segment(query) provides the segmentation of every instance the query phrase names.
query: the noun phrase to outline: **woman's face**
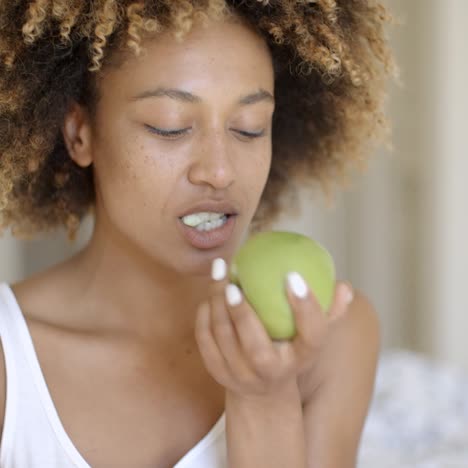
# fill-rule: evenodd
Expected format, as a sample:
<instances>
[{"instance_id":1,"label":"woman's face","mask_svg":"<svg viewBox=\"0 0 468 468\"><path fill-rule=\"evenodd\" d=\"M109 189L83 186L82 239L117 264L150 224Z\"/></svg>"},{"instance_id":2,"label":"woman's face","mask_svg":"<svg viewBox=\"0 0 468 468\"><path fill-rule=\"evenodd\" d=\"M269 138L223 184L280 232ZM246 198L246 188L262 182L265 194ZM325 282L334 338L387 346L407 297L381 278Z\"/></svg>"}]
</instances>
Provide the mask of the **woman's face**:
<instances>
[{"instance_id":1,"label":"woman's face","mask_svg":"<svg viewBox=\"0 0 468 468\"><path fill-rule=\"evenodd\" d=\"M171 34L166 33L145 42L146 52L141 58L131 57L120 67L107 69L99 85L100 96L93 127L91 151L97 191L96 226L108 241L127 244L163 267L183 273L206 273L212 259L216 257L230 258L241 242L255 213L268 176L271 160L271 139L274 86L273 68L268 47L259 36L239 22L210 23L209 29L196 25L183 42L177 43ZM181 216L201 212L215 212L233 214L224 226L216 231L203 231L185 224ZM205 218L193 217L184 219L189 224L200 222Z\"/></svg>"}]
</instances>

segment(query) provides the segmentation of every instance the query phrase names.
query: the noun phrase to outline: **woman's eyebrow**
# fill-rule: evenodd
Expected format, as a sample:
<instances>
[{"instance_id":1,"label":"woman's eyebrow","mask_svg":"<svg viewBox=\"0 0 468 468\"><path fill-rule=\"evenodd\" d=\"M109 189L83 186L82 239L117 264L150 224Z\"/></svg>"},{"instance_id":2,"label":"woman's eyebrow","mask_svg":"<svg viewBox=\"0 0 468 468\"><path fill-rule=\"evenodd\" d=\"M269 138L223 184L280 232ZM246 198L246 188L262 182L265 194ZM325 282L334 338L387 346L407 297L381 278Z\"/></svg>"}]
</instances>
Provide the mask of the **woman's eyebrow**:
<instances>
[{"instance_id":1,"label":"woman's eyebrow","mask_svg":"<svg viewBox=\"0 0 468 468\"><path fill-rule=\"evenodd\" d=\"M186 103L199 103L203 101L201 97L180 89L159 87L155 89L142 92L131 98L132 101L137 101L148 98L168 97L172 99ZM269 101L274 103L274 98L272 94L264 89L260 89L259 91L242 96L238 100L238 105L248 105L263 101Z\"/></svg>"},{"instance_id":2,"label":"woman's eyebrow","mask_svg":"<svg viewBox=\"0 0 468 468\"><path fill-rule=\"evenodd\" d=\"M241 96L238 101L238 104L242 105L246 105L253 104L258 102L267 101L274 103L274 96L269 92L265 90L261 89L255 93L251 93L247 95Z\"/></svg>"}]
</instances>

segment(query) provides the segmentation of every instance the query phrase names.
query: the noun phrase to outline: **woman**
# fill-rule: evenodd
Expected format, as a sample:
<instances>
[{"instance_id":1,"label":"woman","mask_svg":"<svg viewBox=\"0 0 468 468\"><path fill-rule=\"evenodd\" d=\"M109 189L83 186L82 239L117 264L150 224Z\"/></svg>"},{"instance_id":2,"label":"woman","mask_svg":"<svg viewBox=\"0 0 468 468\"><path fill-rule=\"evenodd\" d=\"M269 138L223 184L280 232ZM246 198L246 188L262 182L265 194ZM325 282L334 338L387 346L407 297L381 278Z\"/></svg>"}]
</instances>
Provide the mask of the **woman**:
<instances>
[{"instance_id":1,"label":"woman","mask_svg":"<svg viewBox=\"0 0 468 468\"><path fill-rule=\"evenodd\" d=\"M2 226L21 237L66 225L71 239L85 214L94 214L94 231L88 244L74 257L13 285L2 284L0 291L0 335L2 344L0 374L1 467L240 467L355 467L360 436L372 391L379 344L378 320L369 301L345 282L337 282L334 301L327 317L295 274L287 291L299 332L292 342L273 343L242 294L225 279L226 266L249 231L264 229L288 204L280 204L295 180L342 181L349 163L362 161L364 144L381 130L382 83L392 64L381 29L388 18L382 7L369 1L137 1L66 1L37 0L9 2L2 7L0 98L0 191Z\"/></svg>"}]
</instances>

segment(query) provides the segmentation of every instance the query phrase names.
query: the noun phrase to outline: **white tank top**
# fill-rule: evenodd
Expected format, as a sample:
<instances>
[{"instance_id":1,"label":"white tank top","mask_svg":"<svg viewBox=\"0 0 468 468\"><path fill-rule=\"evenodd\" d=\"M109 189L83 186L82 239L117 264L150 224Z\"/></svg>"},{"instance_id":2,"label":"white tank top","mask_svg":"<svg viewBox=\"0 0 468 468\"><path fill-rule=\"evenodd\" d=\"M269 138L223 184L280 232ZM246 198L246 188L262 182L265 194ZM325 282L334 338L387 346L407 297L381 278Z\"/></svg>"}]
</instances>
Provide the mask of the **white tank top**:
<instances>
[{"instance_id":1,"label":"white tank top","mask_svg":"<svg viewBox=\"0 0 468 468\"><path fill-rule=\"evenodd\" d=\"M4 350L6 373L6 403L3 433L0 442L0 468L91 468L78 451L64 429L54 405L42 372L26 321L12 290L7 283L0 283L0 339ZM225 412L208 433L178 461L174 468L227 468L227 457L225 431Z\"/></svg>"}]
</instances>

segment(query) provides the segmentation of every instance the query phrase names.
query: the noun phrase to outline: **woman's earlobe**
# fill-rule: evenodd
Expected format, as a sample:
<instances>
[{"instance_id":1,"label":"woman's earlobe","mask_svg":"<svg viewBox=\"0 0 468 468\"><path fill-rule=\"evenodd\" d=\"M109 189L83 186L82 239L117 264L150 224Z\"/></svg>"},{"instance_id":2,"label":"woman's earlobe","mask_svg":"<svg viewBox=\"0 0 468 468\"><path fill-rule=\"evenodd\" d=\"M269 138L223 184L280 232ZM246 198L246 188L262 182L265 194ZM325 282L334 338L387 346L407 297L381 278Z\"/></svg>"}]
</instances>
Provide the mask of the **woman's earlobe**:
<instances>
[{"instance_id":1,"label":"woman's earlobe","mask_svg":"<svg viewBox=\"0 0 468 468\"><path fill-rule=\"evenodd\" d=\"M81 167L87 167L92 163L91 140L92 136L89 121L83 108L77 104L74 104L65 117L62 128L62 132L65 144L71 158Z\"/></svg>"}]
</instances>

